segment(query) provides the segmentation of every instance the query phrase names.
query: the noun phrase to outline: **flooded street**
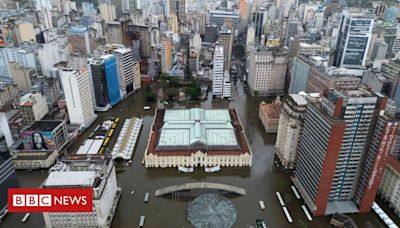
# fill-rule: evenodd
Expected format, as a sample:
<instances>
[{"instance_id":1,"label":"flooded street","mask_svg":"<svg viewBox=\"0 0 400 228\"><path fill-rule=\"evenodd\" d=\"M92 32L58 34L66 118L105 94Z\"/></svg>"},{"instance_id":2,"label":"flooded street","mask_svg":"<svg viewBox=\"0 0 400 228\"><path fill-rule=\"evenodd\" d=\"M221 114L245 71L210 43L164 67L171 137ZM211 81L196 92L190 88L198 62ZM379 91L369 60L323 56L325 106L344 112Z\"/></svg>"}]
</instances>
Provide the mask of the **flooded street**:
<instances>
[{"instance_id":1,"label":"flooded street","mask_svg":"<svg viewBox=\"0 0 400 228\"><path fill-rule=\"evenodd\" d=\"M121 120L115 133L119 133L125 119L134 115L143 119L143 127L133 158L133 163L129 165L123 163L117 164L118 168L124 170L117 174L119 187L122 187L122 195L115 215L113 220L112 227L137 227L141 215L146 215L145 227L192 227L186 218L186 205L193 198L181 197L177 194L160 197L155 197L153 192L159 188L182 183L200 181L214 182L231 185L245 189L248 193L244 196L229 196L237 210L237 220L234 227L245 227L254 226L254 219L259 218L264 219L269 227L329 227L330 217L318 217L309 222L301 209L302 201L297 199L290 188L291 183L289 174L276 167L273 154L275 139L275 134L266 134L258 116L258 106L262 99L254 97L247 97L240 81L232 88L232 96L234 100L230 103L226 101L213 101L209 99L202 103L200 107L209 108L221 108L236 107L253 153L253 163L251 168L224 168L218 173L205 173L203 169L199 168L192 174L179 173L173 168L164 169L158 168L146 169L142 163L143 155L146 148L150 130L157 102L145 103L142 91L132 95L114 107L108 113L98 113L99 117L95 123L69 148L68 153L74 153L83 141L100 122L111 116L119 117ZM42 214L32 213L31 218L24 224L20 222L24 214L8 214L0 227L44 227ZM17 171L18 176L21 187L38 187L47 175L47 171ZM350 215L359 227L386 227L372 211L370 214ZM293 220L293 224L288 223L275 194L278 190L281 193ZM172 102L165 108L192 107L200 106L200 104L187 102L178 104ZM145 192L150 192L150 198L148 204L143 201ZM260 210L258 200L264 200L266 210ZM144 105L151 105L151 110L147 111L142 110ZM399 219L389 212L393 220L399 224ZM114 144L118 134L114 134L110 144Z\"/></svg>"}]
</instances>

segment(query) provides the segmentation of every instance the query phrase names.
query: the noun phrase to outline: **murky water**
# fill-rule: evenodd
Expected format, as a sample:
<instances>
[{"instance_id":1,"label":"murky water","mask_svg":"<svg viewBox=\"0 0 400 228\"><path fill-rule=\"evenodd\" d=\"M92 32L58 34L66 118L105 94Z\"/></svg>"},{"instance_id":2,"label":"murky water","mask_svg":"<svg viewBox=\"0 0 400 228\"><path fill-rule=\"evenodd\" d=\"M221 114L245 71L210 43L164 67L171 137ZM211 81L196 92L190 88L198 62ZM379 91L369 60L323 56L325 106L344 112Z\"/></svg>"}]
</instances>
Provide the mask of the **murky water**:
<instances>
[{"instance_id":1,"label":"murky water","mask_svg":"<svg viewBox=\"0 0 400 228\"><path fill-rule=\"evenodd\" d=\"M192 227L186 219L186 206L190 198L177 195L161 197L154 197L154 191L159 188L187 182L202 181L218 182L244 188L247 192L247 196L229 196L237 210L237 220L234 227L245 227L254 226L254 219L259 218L264 219L269 227L329 227L330 217L316 217L312 222L308 221L301 208L302 202L296 199L290 188L291 182L289 177L291 173L287 173L276 167L274 162L273 147L275 140L275 135L265 133L258 116L258 106L262 99L253 97L247 97L240 82L231 88L234 101L230 104L226 101L214 101L210 99L200 104L206 108L226 108L230 105L236 107L247 134L253 154L253 166L249 168L224 168L220 173L204 173L201 168L190 174L177 173L176 169L146 169L142 164L143 155L146 147L150 129L153 119L156 103L149 104L145 102L142 93L132 95L117 105L107 113L101 113L96 123L82 135L76 143L69 149L69 153L73 153L98 123L110 116L120 117L121 121L134 115L144 119L144 124L135 153L132 165L118 164L124 171L118 173L118 183L122 188L122 195L115 215L113 220L112 227L137 227L141 214L146 216L145 227ZM30 218L25 224L20 223L24 214L9 214L0 226L5 227L44 227L44 222L41 214L33 213ZM18 171L18 176L21 187L37 187L47 177L47 171L36 171L32 172ZM368 214L351 215L359 227L386 227L373 212ZM293 224L288 223L275 195L276 190L281 193L293 219ZM166 108L181 107L192 107L201 106L197 103L186 102L178 104L168 104ZM150 192L151 196L148 203L144 203L143 199L145 192ZM258 204L259 199L265 202L266 209L261 211ZM143 111L143 105L151 105L151 111ZM400 225L400 220L390 212L391 217ZM113 145L117 137L115 133L110 145ZM120 131L122 124L118 125L116 133ZM133 189L135 194L130 194Z\"/></svg>"}]
</instances>

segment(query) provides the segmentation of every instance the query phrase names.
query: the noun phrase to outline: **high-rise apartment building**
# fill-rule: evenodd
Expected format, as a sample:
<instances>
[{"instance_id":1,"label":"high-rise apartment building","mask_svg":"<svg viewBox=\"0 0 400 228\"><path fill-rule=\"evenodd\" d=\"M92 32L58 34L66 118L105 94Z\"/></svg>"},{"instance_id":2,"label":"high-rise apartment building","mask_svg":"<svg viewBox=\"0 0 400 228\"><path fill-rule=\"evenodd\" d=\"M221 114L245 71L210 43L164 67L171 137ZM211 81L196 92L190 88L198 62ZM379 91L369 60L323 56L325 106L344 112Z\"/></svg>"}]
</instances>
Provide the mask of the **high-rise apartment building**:
<instances>
[{"instance_id":1,"label":"high-rise apartment building","mask_svg":"<svg viewBox=\"0 0 400 228\"><path fill-rule=\"evenodd\" d=\"M214 51L213 62L213 69L212 88L212 92L214 96L216 96L220 97L224 94L222 94L223 90L224 67L224 48L221 46L216 46Z\"/></svg>"},{"instance_id":2,"label":"high-rise apartment building","mask_svg":"<svg viewBox=\"0 0 400 228\"><path fill-rule=\"evenodd\" d=\"M230 98L231 96L231 84L229 71L225 71L224 74L223 82L222 95L223 98Z\"/></svg>"},{"instance_id":3,"label":"high-rise apartment building","mask_svg":"<svg viewBox=\"0 0 400 228\"><path fill-rule=\"evenodd\" d=\"M0 84L0 108L2 108L4 106L8 105L15 99L19 96L19 86L18 88L17 84Z\"/></svg>"},{"instance_id":4,"label":"high-rise apartment building","mask_svg":"<svg viewBox=\"0 0 400 228\"><path fill-rule=\"evenodd\" d=\"M130 48L119 48L115 50L114 50L113 54L116 58L117 62L117 68L118 72L119 80L120 91L122 91L122 96L125 96L135 90L134 83L134 71L133 67L134 65L132 51Z\"/></svg>"},{"instance_id":5,"label":"high-rise apartment building","mask_svg":"<svg viewBox=\"0 0 400 228\"><path fill-rule=\"evenodd\" d=\"M0 76L7 77L11 78L11 74L10 65L11 62L16 62L20 64L21 66L26 67L33 68L36 73L37 69L34 50L33 46L29 46L19 47L0 47Z\"/></svg>"},{"instance_id":6,"label":"high-rise apartment building","mask_svg":"<svg viewBox=\"0 0 400 228\"><path fill-rule=\"evenodd\" d=\"M332 90L323 94L322 101L308 102L303 128L297 153L297 161L293 181L300 191L306 203L314 215L321 215L332 214L336 212L345 213L365 212L365 208L371 208L370 199L373 194L372 189L380 178L378 169L383 164L375 157L388 153L392 147L389 138L394 137L393 124L388 124L385 117L379 116L386 103L386 98L363 89L342 91ZM366 190L366 183L370 184ZM382 142L382 136L386 137Z\"/></svg>"},{"instance_id":7,"label":"high-rise apartment building","mask_svg":"<svg viewBox=\"0 0 400 228\"><path fill-rule=\"evenodd\" d=\"M91 35L86 27L82 27L74 26L69 30L69 43L71 44L72 52L80 52L87 55L91 53L91 51L95 49L96 45L96 43L94 39Z\"/></svg>"},{"instance_id":8,"label":"high-rise apartment building","mask_svg":"<svg viewBox=\"0 0 400 228\"><path fill-rule=\"evenodd\" d=\"M279 117L279 123L276 142L275 148L275 152L277 156L280 160L282 164L285 169L294 169L296 161L296 155L300 136L306 110L307 104L307 100L303 96L296 94L289 94L282 107L281 113Z\"/></svg>"},{"instance_id":9,"label":"high-rise apartment building","mask_svg":"<svg viewBox=\"0 0 400 228\"><path fill-rule=\"evenodd\" d=\"M232 21L233 25L232 33L234 33L235 30L238 29L240 21L240 15L238 11L234 11L218 10L211 10L209 11L210 19L210 25L215 25L219 28L222 28L220 27L224 26L224 22L228 19Z\"/></svg>"},{"instance_id":10,"label":"high-rise apartment building","mask_svg":"<svg viewBox=\"0 0 400 228\"><path fill-rule=\"evenodd\" d=\"M108 43L115 44L123 44L123 35L122 26L121 22L117 22L113 21L115 22L108 22L107 25L107 39Z\"/></svg>"},{"instance_id":11,"label":"high-rise apartment building","mask_svg":"<svg viewBox=\"0 0 400 228\"><path fill-rule=\"evenodd\" d=\"M374 24L374 16L372 13L364 12L353 10L343 10L339 30L338 38L336 48L337 46L337 52L335 58L335 66L339 67L343 67L353 69L359 69L364 67L366 60L371 41L373 24Z\"/></svg>"},{"instance_id":12,"label":"high-rise apartment building","mask_svg":"<svg viewBox=\"0 0 400 228\"><path fill-rule=\"evenodd\" d=\"M116 9L115 5L109 3L103 2L105 3L101 3L98 7L100 11L100 15L101 17L106 23L114 21L116 18Z\"/></svg>"},{"instance_id":13,"label":"high-rise apartment building","mask_svg":"<svg viewBox=\"0 0 400 228\"><path fill-rule=\"evenodd\" d=\"M256 42L260 42L261 40L261 36L264 35L264 26L267 20L267 13L268 11L263 8L262 8L256 12L254 12L253 18L253 22L255 26L255 38Z\"/></svg>"},{"instance_id":14,"label":"high-rise apartment building","mask_svg":"<svg viewBox=\"0 0 400 228\"><path fill-rule=\"evenodd\" d=\"M163 73L167 73L170 69L172 65L172 41L170 37L166 36L162 36L161 41L161 53L160 51L161 59L161 70Z\"/></svg>"},{"instance_id":15,"label":"high-rise apartment building","mask_svg":"<svg viewBox=\"0 0 400 228\"><path fill-rule=\"evenodd\" d=\"M8 207L7 199L8 189L11 188L15 188L19 187L19 186L16 174L10 154L9 154L7 145L0 145L3 148L8 150L4 151L0 151L0 173L2 174L0 177L0 195L2 196L0 199L0 220L6 215ZM1 132L0 133L0 144L6 143L5 142L4 138Z\"/></svg>"},{"instance_id":16,"label":"high-rise apartment building","mask_svg":"<svg viewBox=\"0 0 400 228\"><path fill-rule=\"evenodd\" d=\"M110 54L102 56L101 58L90 59L89 63L90 67L91 76L93 83L93 87L96 105L96 109L99 111L106 111L121 100L121 96L120 92L119 83L116 60L115 56Z\"/></svg>"},{"instance_id":17,"label":"high-rise apartment building","mask_svg":"<svg viewBox=\"0 0 400 228\"><path fill-rule=\"evenodd\" d=\"M231 62L232 51L233 45L233 35L232 30L229 29L225 27L222 27L219 32L218 37L219 46L220 44L223 48L224 58L224 70L230 70Z\"/></svg>"},{"instance_id":18,"label":"high-rise apartment building","mask_svg":"<svg viewBox=\"0 0 400 228\"><path fill-rule=\"evenodd\" d=\"M60 77L63 88L68 111L69 120L71 124L77 124L84 128L88 128L95 120L97 116L94 112L94 106L91 93L89 73L85 70L81 71L69 69L64 69L60 71Z\"/></svg>"},{"instance_id":19,"label":"high-rise apartment building","mask_svg":"<svg viewBox=\"0 0 400 228\"><path fill-rule=\"evenodd\" d=\"M43 94L45 96L49 110L51 110L56 102L61 96L61 92L60 79L57 77L43 77L39 79Z\"/></svg>"},{"instance_id":20,"label":"high-rise apartment building","mask_svg":"<svg viewBox=\"0 0 400 228\"><path fill-rule=\"evenodd\" d=\"M27 92L31 92L32 86L31 81L31 77L33 78L36 74L36 73L35 69L31 68L27 68L20 65L19 63L15 62L11 62L10 65L11 76L13 80L17 85L19 90L22 91Z\"/></svg>"},{"instance_id":21,"label":"high-rise apartment building","mask_svg":"<svg viewBox=\"0 0 400 228\"><path fill-rule=\"evenodd\" d=\"M169 0L169 13L177 16L178 21L181 23L182 23L186 20L187 6L187 0Z\"/></svg>"},{"instance_id":22,"label":"high-rise apartment building","mask_svg":"<svg viewBox=\"0 0 400 228\"><path fill-rule=\"evenodd\" d=\"M46 98L40 93L28 93L26 94L20 98L20 108L22 115L24 123L28 125L32 124L33 122L41 120L49 111Z\"/></svg>"},{"instance_id":23,"label":"high-rise apartment building","mask_svg":"<svg viewBox=\"0 0 400 228\"><path fill-rule=\"evenodd\" d=\"M257 95L264 96L270 96L283 95L286 75L287 65L287 61L286 54L283 49L275 48L269 48L265 46L254 46L250 48L250 56L249 67L248 82L251 92Z\"/></svg>"}]
</instances>

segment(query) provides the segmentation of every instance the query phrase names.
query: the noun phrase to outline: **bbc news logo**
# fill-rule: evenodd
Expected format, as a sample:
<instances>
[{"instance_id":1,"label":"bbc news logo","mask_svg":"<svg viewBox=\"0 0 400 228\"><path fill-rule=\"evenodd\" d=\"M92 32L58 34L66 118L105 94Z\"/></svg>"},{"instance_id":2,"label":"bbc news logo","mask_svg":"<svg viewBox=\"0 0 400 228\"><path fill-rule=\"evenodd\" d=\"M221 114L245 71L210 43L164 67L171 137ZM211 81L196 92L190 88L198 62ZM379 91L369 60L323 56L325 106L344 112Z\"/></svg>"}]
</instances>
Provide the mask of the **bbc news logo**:
<instances>
[{"instance_id":1,"label":"bbc news logo","mask_svg":"<svg viewBox=\"0 0 400 228\"><path fill-rule=\"evenodd\" d=\"M70 189L60 188L49 188L45 189L33 188L8 188L8 211L11 212L92 212L92 206L93 193L91 188Z\"/></svg>"}]
</instances>

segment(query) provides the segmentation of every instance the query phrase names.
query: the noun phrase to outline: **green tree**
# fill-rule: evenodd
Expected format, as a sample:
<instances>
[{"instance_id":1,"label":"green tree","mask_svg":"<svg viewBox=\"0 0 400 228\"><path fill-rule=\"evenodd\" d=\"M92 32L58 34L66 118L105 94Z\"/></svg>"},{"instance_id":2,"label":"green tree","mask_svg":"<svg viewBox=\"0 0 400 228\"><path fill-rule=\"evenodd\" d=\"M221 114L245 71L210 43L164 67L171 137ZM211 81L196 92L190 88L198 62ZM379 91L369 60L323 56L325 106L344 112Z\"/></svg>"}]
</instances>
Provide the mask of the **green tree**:
<instances>
[{"instance_id":1,"label":"green tree","mask_svg":"<svg viewBox=\"0 0 400 228\"><path fill-rule=\"evenodd\" d=\"M166 98L170 100L176 98L179 94L179 90L176 88L170 87L165 90L165 94Z\"/></svg>"},{"instance_id":2,"label":"green tree","mask_svg":"<svg viewBox=\"0 0 400 228\"><path fill-rule=\"evenodd\" d=\"M186 87L185 92L187 97L188 96L189 96L191 100L198 100L201 94L201 88L199 84L195 81L193 81L190 86Z\"/></svg>"},{"instance_id":3,"label":"green tree","mask_svg":"<svg viewBox=\"0 0 400 228\"><path fill-rule=\"evenodd\" d=\"M178 88L180 81L179 77L171 77L169 81L169 86L174 88Z\"/></svg>"},{"instance_id":4,"label":"green tree","mask_svg":"<svg viewBox=\"0 0 400 228\"><path fill-rule=\"evenodd\" d=\"M156 94L152 92L152 90L150 86L151 85L147 85L145 88L144 95L146 99L148 102L155 101L156 97Z\"/></svg>"}]
</instances>

